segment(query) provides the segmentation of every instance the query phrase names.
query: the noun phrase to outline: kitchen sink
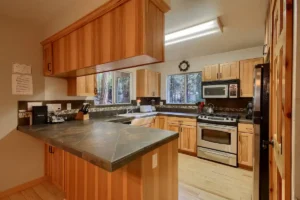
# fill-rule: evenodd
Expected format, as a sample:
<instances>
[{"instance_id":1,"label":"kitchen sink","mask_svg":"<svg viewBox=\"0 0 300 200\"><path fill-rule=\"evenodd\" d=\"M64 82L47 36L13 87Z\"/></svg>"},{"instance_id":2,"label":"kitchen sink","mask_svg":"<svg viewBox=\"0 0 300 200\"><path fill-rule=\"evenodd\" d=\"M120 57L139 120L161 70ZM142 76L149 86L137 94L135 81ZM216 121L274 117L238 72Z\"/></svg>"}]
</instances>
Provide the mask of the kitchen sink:
<instances>
[{"instance_id":1,"label":"kitchen sink","mask_svg":"<svg viewBox=\"0 0 300 200\"><path fill-rule=\"evenodd\" d=\"M120 114L117 116L128 117L138 117L136 118L141 117L149 116L157 114L157 112L152 112L148 113L134 113Z\"/></svg>"}]
</instances>

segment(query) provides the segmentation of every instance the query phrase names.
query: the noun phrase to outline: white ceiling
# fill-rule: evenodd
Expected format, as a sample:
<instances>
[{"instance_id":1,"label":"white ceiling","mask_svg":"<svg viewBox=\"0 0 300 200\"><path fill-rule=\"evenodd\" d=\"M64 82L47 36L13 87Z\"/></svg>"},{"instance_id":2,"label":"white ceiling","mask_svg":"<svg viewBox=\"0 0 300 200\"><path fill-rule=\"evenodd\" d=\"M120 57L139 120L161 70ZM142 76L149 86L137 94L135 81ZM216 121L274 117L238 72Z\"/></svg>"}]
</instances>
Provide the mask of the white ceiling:
<instances>
[{"instance_id":1,"label":"white ceiling","mask_svg":"<svg viewBox=\"0 0 300 200\"><path fill-rule=\"evenodd\" d=\"M264 33L264 22L266 14L268 0L171 0L171 4L172 10L166 14L166 33L168 33L190 26L220 17L224 27L224 32L221 34L216 34L169 46L166 47L166 60L184 59L190 57L207 55L240 49L263 45ZM95 7L100 0L0 0L0 15L4 15L26 21L30 21L39 24L44 24L59 16L64 16L64 12L76 12L76 9L71 9L76 6L78 9L88 3L93 3Z\"/></svg>"},{"instance_id":2,"label":"white ceiling","mask_svg":"<svg viewBox=\"0 0 300 200\"><path fill-rule=\"evenodd\" d=\"M268 0L171 0L171 4L172 10L166 14L166 34L177 30L220 17L224 27L223 33L220 33L172 45L166 47L166 60L175 60L207 55L229 51L247 48L263 45L264 39L264 23L267 10Z\"/></svg>"}]
</instances>

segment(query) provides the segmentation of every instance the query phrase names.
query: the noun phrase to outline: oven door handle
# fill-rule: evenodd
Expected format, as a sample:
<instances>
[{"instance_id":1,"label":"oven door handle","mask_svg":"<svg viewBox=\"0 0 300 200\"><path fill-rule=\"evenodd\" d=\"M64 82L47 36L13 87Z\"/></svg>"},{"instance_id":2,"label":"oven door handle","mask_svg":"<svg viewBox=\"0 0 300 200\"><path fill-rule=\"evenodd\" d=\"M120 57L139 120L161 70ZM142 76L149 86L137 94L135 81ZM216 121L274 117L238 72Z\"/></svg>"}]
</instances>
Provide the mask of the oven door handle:
<instances>
[{"instance_id":1,"label":"oven door handle","mask_svg":"<svg viewBox=\"0 0 300 200\"><path fill-rule=\"evenodd\" d=\"M231 132L236 130L236 128L231 128L225 127L227 128L222 128L215 126L205 126L199 125L199 128L203 129L207 129L220 131L225 132Z\"/></svg>"}]
</instances>

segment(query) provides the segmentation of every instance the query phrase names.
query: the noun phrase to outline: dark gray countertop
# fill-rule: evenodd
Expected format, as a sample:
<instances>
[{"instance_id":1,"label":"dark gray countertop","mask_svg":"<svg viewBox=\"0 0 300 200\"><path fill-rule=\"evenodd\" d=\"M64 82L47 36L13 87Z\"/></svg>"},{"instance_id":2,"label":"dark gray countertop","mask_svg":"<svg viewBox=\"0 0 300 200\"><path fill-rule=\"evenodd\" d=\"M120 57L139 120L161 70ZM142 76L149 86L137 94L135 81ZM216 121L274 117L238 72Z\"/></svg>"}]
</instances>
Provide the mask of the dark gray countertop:
<instances>
[{"instance_id":1,"label":"dark gray countertop","mask_svg":"<svg viewBox=\"0 0 300 200\"><path fill-rule=\"evenodd\" d=\"M46 143L62 149L86 160L100 167L109 171L113 171L127 164L137 158L166 143L178 138L179 134L174 132L157 129L126 125L117 123L107 122L117 120L121 117L105 117L98 119L93 119L85 121L71 121L60 124L48 124L29 126L19 126L18 130L34 137L40 139Z\"/></svg>"}]
</instances>

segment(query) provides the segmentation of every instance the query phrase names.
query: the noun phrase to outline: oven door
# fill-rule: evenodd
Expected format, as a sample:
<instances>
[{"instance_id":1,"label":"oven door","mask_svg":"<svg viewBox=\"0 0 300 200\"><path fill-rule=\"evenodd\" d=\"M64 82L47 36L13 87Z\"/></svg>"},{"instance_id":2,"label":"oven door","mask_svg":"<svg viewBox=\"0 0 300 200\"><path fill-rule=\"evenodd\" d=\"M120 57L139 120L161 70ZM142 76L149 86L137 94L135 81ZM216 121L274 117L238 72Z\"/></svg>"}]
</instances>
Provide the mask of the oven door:
<instances>
[{"instance_id":1,"label":"oven door","mask_svg":"<svg viewBox=\"0 0 300 200\"><path fill-rule=\"evenodd\" d=\"M219 125L215 125L203 123L198 123L198 127L197 132L198 132L197 143L198 146L212 149L230 153L237 154L237 127L231 126Z\"/></svg>"},{"instance_id":2,"label":"oven door","mask_svg":"<svg viewBox=\"0 0 300 200\"><path fill-rule=\"evenodd\" d=\"M203 88L203 98L228 98L228 86L227 84L223 84L221 85L204 85Z\"/></svg>"}]
</instances>

